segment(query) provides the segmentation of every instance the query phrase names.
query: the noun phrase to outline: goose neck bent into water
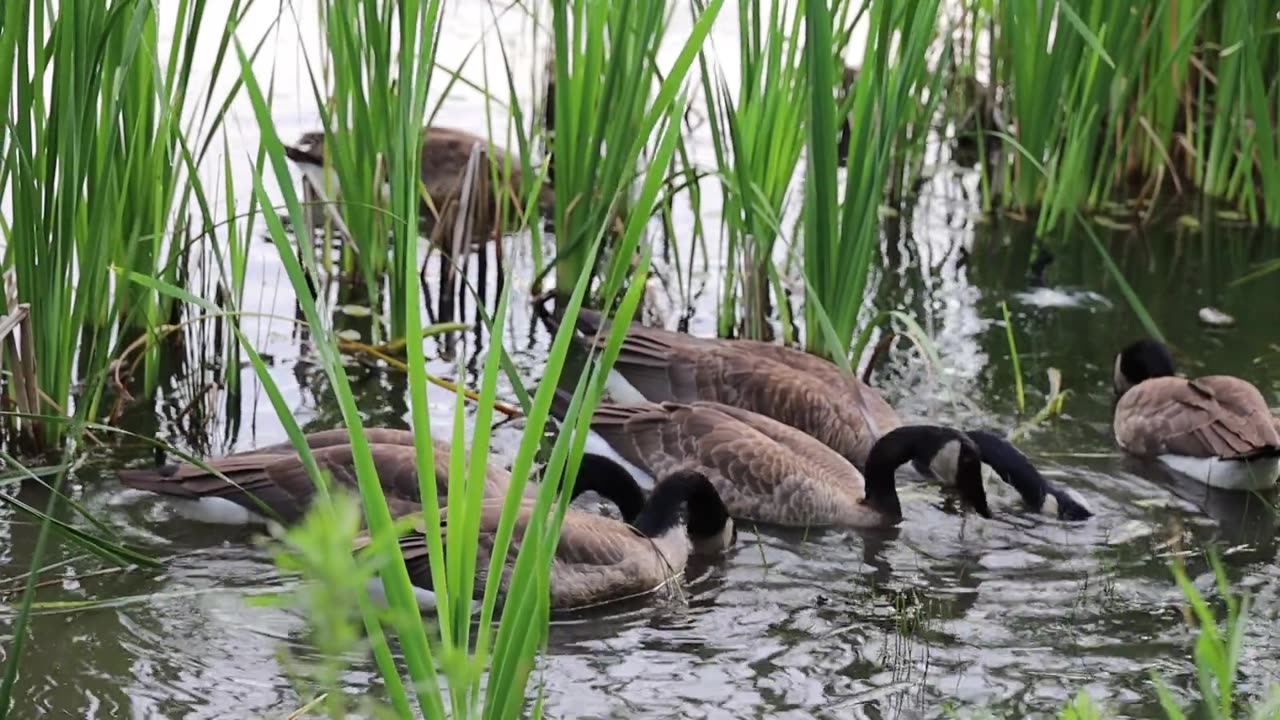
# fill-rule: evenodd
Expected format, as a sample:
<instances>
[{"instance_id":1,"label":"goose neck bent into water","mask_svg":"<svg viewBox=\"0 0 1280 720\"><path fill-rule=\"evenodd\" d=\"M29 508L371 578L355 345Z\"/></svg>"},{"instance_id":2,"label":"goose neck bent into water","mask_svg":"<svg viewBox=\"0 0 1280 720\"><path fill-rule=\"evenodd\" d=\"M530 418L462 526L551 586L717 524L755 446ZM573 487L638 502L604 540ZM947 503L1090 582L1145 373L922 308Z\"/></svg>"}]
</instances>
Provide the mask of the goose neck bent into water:
<instances>
[{"instance_id":1,"label":"goose neck bent into water","mask_svg":"<svg viewBox=\"0 0 1280 720\"><path fill-rule=\"evenodd\" d=\"M966 433L979 448L983 464L992 468L1002 481L1016 490L1027 506L1037 512L1067 520L1084 520L1092 516L1093 512L1086 501L1072 489L1055 486L1045 479L1025 455L998 434L983 430L971 430Z\"/></svg>"},{"instance_id":2,"label":"goose neck bent into water","mask_svg":"<svg viewBox=\"0 0 1280 720\"><path fill-rule=\"evenodd\" d=\"M936 467L940 465L945 467L943 482L955 485L963 499L984 517L991 517L981 477L981 459L974 442L959 431L939 426L915 425L900 427L881 437L873 446L868 456L865 474L865 503L891 520L896 521L902 518L901 504L896 487L895 473L898 467L912 460Z\"/></svg>"}]
</instances>

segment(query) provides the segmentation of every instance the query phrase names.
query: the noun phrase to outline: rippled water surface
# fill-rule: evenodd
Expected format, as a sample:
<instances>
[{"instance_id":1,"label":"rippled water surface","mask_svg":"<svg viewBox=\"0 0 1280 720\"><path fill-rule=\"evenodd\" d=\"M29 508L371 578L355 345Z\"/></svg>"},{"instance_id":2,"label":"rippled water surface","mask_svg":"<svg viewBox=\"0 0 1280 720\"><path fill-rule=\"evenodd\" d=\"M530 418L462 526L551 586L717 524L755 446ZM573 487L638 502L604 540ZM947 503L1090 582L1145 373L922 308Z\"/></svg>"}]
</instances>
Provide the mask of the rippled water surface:
<instances>
[{"instance_id":1,"label":"rippled water surface","mask_svg":"<svg viewBox=\"0 0 1280 720\"><path fill-rule=\"evenodd\" d=\"M1248 693L1280 679L1274 497L1215 494L1118 457L1110 433L1110 368L1115 351L1142 329L1086 237L1059 235L1043 287L1029 285L1025 272L1034 251L1029 227L976 220L971 177L942 168L908 214L883 226L883 269L873 281L876 308L909 310L933 337L944 366L931 369L906 342L890 353L873 378L906 419L1010 429L1019 422L1001 304L1007 303L1017 337L1030 414L1043 404L1049 368L1059 369L1069 395L1062 418L1032 429L1020 443L1051 479L1084 493L1099 514L1086 524L1067 524L1024 513L1010 496L995 502L996 519L964 518L931 487L903 483L906 518L897 530L875 533L827 532L807 537L746 529L728 558L692 573L685 597L559 618L540 675L552 717L935 717L953 708L965 716L984 708L1003 718L1049 713L1082 688L1124 717L1149 717L1157 709L1149 675L1157 671L1184 697L1194 681L1191 644L1168 563L1182 554L1201 588L1210 586L1201 551L1212 544L1224 550L1232 582L1255 597L1242 668ZM142 445L123 443L98 452L74 475L76 497L131 542L166 561L163 571L116 573L66 547L56 546L21 668L18 717L283 717L311 698L291 682L278 659L283 649L307 653L303 619L254 600L284 583L249 531L188 524L159 503L118 490L110 469L152 457ZM1280 344L1277 277L1232 285L1261 261L1280 257L1278 239L1211 221L1196 231L1176 228L1171 216L1165 231L1140 235L1097 229L1189 373L1226 372L1254 380L1273 406L1280 406ZM139 434L165 433L198 452L220 453L281 440L285 434L248 371L238 414L212 413L200 433L190 434L200 344L194 343L188 365L171 370L161 402L131 410L124 423ZM336 426L339 413L287 323L253 320L246 330L274 358L273 373L308 431ZM710 335L721 269L713 265L695 271L692 298L652 292L645 321L674 327L686 302L695 309L690 331ZM404 426L408 393L398 373L354 366L354 383L368 422ZM527 289L517 281L512 325L503 340L529 378L537 379L549 335L529 314ZM0 508L0 591L8 602L33 549L37 528ZM269 244L254 249L249 304L289 317L293 302ZM285 137L318 124L314 112L286 90L275 111ZM489 339L480 330L463 334L456 349L473 381ZM474 94L446 103L441 122L468 126L484 113ZM1238 319L1230 329L1206 329L1196 313L1210 304ZM378 683L373 665L358 663L346 680L357 693ZM452 394L432 388L433 421L448 424L453 413ZM464 28L488 17L484 5L461 3L451 11ZM443 348L434 348L433 371L453 377L458 367ZM495 430L497 453L512 453L519 427ZM0 636L8 653L13 606L0 606ZM448 41L459 58L479 30ZM342 316L337 322L368 333L370 319ZM21 499L42 507L47 496L26 487ZM732 18L716 42L733 41ZM672 278L671 264L658 262L655 273ZM676 213L687 230L690 210Z\"/></svg>"}]
</instances>

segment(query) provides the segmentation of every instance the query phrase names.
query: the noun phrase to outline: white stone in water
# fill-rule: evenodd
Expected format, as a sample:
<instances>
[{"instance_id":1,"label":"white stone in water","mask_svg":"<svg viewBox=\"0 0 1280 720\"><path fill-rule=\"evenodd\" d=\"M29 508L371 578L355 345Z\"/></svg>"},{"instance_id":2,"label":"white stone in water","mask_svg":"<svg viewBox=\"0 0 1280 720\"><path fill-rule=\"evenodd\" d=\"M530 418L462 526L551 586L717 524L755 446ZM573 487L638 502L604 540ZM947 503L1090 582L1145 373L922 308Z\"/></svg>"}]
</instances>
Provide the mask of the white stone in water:
<instances>
[{"instance_id":1,"label":"white stone in water","mask_svg":"<svg viewBox=\"0 0 1280 720\"><path fill-rule=\"evenodd\" d=\"M1208 325L1218 327L1228 327L1234 325L1236 321L1234 317L1216 308L1207 306L1201 308L1198 313L1199 320Z\"/></svg>"}]
</instances>

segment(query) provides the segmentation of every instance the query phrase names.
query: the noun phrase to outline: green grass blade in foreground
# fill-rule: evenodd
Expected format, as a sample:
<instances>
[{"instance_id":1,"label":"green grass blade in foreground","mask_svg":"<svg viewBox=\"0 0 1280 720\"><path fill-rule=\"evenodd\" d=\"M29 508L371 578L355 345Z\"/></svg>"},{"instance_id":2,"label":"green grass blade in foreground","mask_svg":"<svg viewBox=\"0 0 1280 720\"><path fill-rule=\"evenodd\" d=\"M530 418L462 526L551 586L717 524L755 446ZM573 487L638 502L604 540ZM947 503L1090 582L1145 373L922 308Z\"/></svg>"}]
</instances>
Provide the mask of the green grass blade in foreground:
<instances>
[{"instance_id":1,"label":"green grass blade in foreground","mask_svg":"<svg viewBox=\"0 0 1280 720\"><path fill-rule=\"evenodd\" d=\"M1010 314L1006 302L1002 301L1001 307L1006 333L1006 337L1014 375L1017 407L1019 414L1025 413L1025 398L1023 378L1021 370L1021 361L1019 357Z\"/></svg>"},{"instance_id":2,"label":"green grass blade in foreground","mask_svg":"<svg viewBox=\"0 0 1280 720\"><path fill-rule=\"evenodd\" d=\"M266 224L313 334L313 343L340 406L344 420L350 432L358 483L370 534L376 542L395 532L373 462L358 410L333 338L322 321L304 274L278 216L272 210L265 213ZM391 616L398 619L397 629L404 650L406 666L417 690L419 704L430 716L439 717L444 712L429 645L415 598L399 549L396 543L392 550L395 561L383 578L389 602L396 611ZM302 210L293 187L283 148L247 57L237 41L237 51L247 92L250 96L271 164L296 227L302 227ZM309 473L319 489L324 493L324 480L290 416L286 424L291 439L303 457ZM254 176L254 188L262 208L272 207L260 176Z\"/></svg>"}]
</instances>

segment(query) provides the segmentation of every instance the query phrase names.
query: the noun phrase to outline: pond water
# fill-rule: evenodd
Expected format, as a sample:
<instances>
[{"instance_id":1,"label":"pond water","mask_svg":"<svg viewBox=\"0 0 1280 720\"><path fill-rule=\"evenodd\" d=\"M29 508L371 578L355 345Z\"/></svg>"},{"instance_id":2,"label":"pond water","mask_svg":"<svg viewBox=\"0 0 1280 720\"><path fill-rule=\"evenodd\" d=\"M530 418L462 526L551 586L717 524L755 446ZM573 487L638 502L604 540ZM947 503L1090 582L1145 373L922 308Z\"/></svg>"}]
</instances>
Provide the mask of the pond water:
<instances>
[{"instance_id":1,"label":"pond water","mask_svg":"<svg viewBox=\"0 0 1280 720\"><path fill-rule=\"evenodd\" d=\"M1280 678L1280 573L1276 568L1274 496L1212 494L1117 456L1110 430L1110 371L1114 352L1143 331L1086 237L1058 235L1043 287L1029 286L1025 272L1035 248L1030 227L977 219L971 175L938 173L907 216L883 225L882 268L873 281L876 308L910 311L935 340L944 366L932 370L906 344L889 354L873 379L906 419L1010 429L1019 422L1001 304L1011 311L1031 413L1043 405L1047 370L1057 368L1069 393L1063 417L1030 430L1020 444L1050 479L1084 493L1098 514L1085 524L1068 524L1023 513L1011 497L995 502L996 519L962 518L930 487L904 486L905 521L891 533L830 532L804 537L742 528L739 545L726 559L692 573L685 599L557 618L540 672L550 717L936 717L952 709L966 717L985 710L1002 717L1049 716L1081 688L1123 717L1151 717L1158 709L1149 673L1158 672L1181 698L1193 696L1192 641L1168 565L1181 554L1200 588L1210 587L1202 549L1222 548L1233 584L1255 598L1243 663L1245 691L1257 695ZM166 564L160 572L115 572L65 546L55 547L20 671L16 717L284 717L311 698L290 681L279 659L282 648L306 655L305 622L296 614L255 604L255 596L287 585L249 531L188 524L161 504L120 491L111 469L146 462L152 453L139 443L117 442L99 451L73 476L75 494L95 515ZM1144 234L1097 229L1159 326L1178 349L1183 371L1232 373L1256 382L1273 406L1280 405L1280 337L1276 331L1277 277L1232 285L1260 262L1280 256L1280 239L1210 219L1193 231L1170 218ZM130 409L121 423L138 434L162 433L199 452L217 454L282 440L281 425L247 369L241 398L207 395L199 362L209 346L199 337L188 345L188 362L168 369L162 400ZM250 320L247 334L274 358L272 373L307 430L335 427L339 418L322 377L286 321ZM353 365L353 380L367 423L404 426L408 388L398 372ZM503 340L528 378L537 379L549 335L530 313L526 280L513 289L513 317ZM250 305L289 317L294 303L270 244L258 243L251 258ZM38 528L0 509L0 591L8 602L33 549ZM691 332L710 335L721 269L713 263L694 273ZM490 340L478 330L461 334L455 352L472 381ZM654 290L645 320L674 327L686 299ZM358 662L346 680L354 693L377 692L373 665ZM1239 321L1230 329L1207 329L1196 317L1206 304L1222 309ZM453 413L452 394L431 389L433 422L445 428ZM431 370L455 377L458 361L433 344ZM497 454L512 452L519 429L508 424L494 433ZM372 319L338 311L334 323L368 334ZM441 120L463 125L478 109L450 104ZM285 137L316 119L304 113L279 120ZM9 645L13 609L0 607L0 635ZM42 508L47 496L28 486L21 498ZM472 3L450 12L479 14Z\"/></svg>"}]
</instances>

